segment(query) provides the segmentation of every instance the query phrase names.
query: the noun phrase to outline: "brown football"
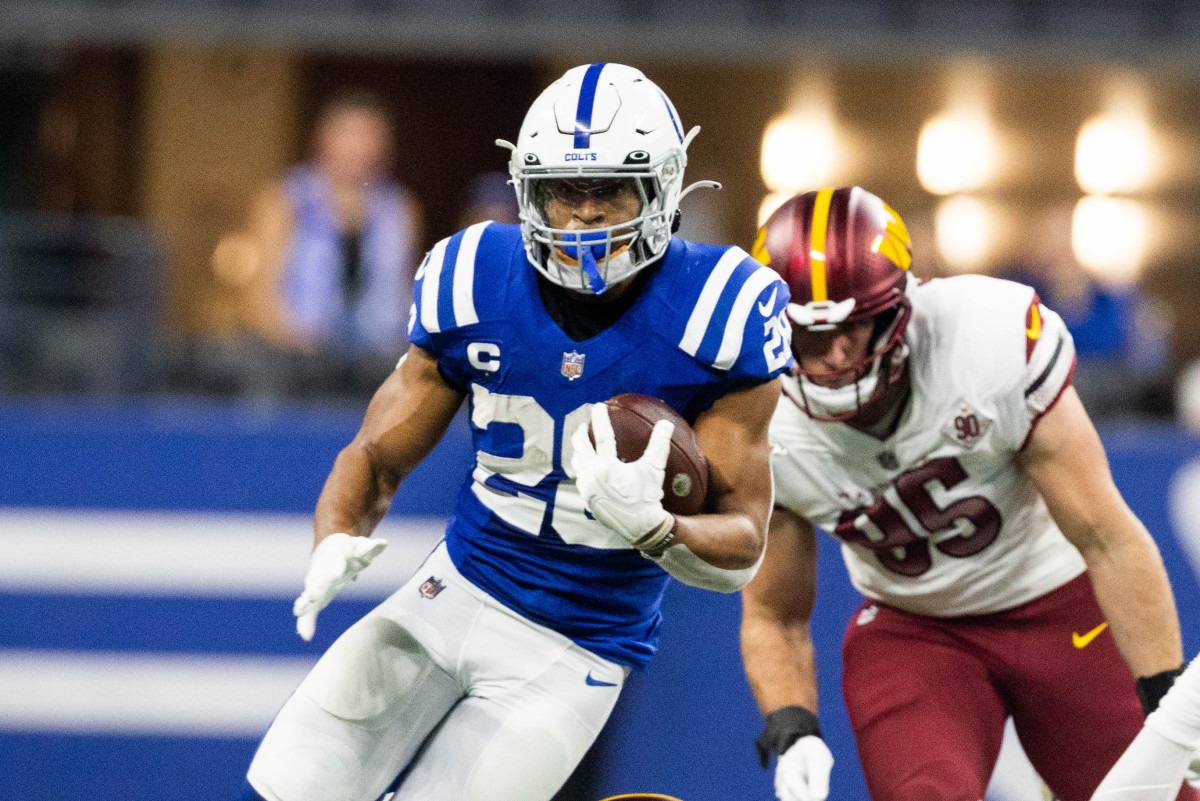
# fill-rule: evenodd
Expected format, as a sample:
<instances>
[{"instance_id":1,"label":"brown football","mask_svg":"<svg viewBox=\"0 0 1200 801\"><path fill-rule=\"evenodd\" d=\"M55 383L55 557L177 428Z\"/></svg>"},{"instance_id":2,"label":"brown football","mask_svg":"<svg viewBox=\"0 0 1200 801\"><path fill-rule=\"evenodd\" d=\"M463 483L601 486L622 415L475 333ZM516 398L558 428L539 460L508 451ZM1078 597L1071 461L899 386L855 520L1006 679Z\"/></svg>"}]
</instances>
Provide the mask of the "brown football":
<instances>
[{"instance_id":1,"label":"brown football","mask_svg":"<svg viewBox=\"0 0 1200 801\"><path fill-rule=\"evenodd\" d=\"M707 492L708 476L708 465L693 429L682 417L663 401L646 395L627 393L606 400L615 437L618 458L625 462L636 461L644 452L654 424L660 420L669 420L675 424L664 480L663 506L667 511L677 515L694 515L702 510ZM595 442L589 423L589 437Z\"/></svg>"}]
</instances>

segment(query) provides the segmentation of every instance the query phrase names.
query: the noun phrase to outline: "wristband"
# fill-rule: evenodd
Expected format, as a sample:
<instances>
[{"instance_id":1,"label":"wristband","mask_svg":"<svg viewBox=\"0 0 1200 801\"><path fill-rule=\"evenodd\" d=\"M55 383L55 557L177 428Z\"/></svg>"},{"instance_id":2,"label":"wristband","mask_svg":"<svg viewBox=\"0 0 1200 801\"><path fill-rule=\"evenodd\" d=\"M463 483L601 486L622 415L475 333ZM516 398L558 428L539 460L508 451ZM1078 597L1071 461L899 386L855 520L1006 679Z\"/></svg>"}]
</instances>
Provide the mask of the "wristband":
<instances>
[{"instance_id":1,"label":"wristband","mask_svg":"<svg viewBox=\"0 0 1200 801\"><path fill-rule=\"evenodd\" d=\"M782 755L798 740L806 736L814 736L821 737L817 715L803 706L794 705L782 707L766 715L764 732L756 741L755 745L762 768L768 768L771 754Z\"/></svg>"},{"instance_id":2,"label":"wristband","mask_svg":"<svg viewBox=\"0 0 1200 801\"><path fill-rule=\"evenodd\" d=\"M1147 716L1157 708L1160 702L1169 690L1178 676L1183 673L1188 664L1185 663L1178 668L1164 671L1145 677L1141 677L1136 680L1136 691L1143 708L1143 712Z\"/></svg>"},{"instance_id":3,"label":"wristband","mask_svg":"<svg viewBox=\"0 0 1200 801\"><path fill-rule=\"evenodd\" d=\"M634 543L635 547L651 558L660 558L665 550L673 544L675 540L674 527L676 523L675 517L669 513L661 524Z\"/></svg>"}]
</instances>

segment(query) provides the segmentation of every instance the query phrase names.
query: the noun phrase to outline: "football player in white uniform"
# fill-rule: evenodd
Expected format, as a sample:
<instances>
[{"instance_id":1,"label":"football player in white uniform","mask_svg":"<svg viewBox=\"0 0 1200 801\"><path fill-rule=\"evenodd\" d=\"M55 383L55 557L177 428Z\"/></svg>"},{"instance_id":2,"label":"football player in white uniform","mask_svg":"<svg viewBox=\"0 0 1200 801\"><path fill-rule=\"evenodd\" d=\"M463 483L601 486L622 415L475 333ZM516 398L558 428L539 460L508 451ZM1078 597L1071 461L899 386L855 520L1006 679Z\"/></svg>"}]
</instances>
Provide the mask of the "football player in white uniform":
<instances>
[{"instance_id":1,"label":"football player in white uniform","mask_svg":"<svg viewBox=\"0 0 1200 801\"><path fill-rule=\"evenodd\" d=\"M598 62L571 69L533 102L512 152L510 168L521 209L521 226L480 222L436 244L417 273L407 355L372 399L359 434L338 456L317 504L312 562L294 611L301 636L312 638L318 613L384 546L369 538L403 479L435 445L465 401L477 457L462 485L445 538L406 584L337 639L279 712L250 765L244 801L373 801L393 791L395 801L546 801L560 788L605 723L630 668L647 664L657 649L662 594L671 577L712 590L735 592L750 579L762 555L771 504L768 427L791 358L783 313L789 291L777 274L737 248L687 242L674 236L688 145L697 128L687 133L667 96L637 69ZM673 425L659 422L638 461L620 462L604 400L629 391L661 398L692 425L711 469L705 514L676 518L664 509L662 485Z\"/></svg>"},{"instance_id":2,"label":"football player in white uniform","mask_svg":"<svg viewBox=\"0 0 1200 801\"><path fill-rule=\"evenodd\" d=\"M843 653L843 691L873 801L977 801L984 796L1009 716L1033 765L1061 801L1086 801L1183 667L1181 641L1171 588L1156 545L1116 491L1097 435L1071 384L1075 358L1071 337L1061 320L1025 285L974 275L919 282L910 275L911 241L901 218L877 197L856 186L799 194L776 211L759 232L753 253L789 283L794 373L788 377L770 429L776 494L765 562L745 592L741 642L747 674L767 722L758 746L765 767L771 753L777 754L776 790L783 801L821 801L827 793L831 756L819 737L815 672L808 623L814 600L816 526L835 536L864 605L848 624Z\"/></svg>"},{"instance_id":3,"label":"football player in white uniform","mask_svg":"<svg viewBox=\"0 0 1200 801\"><path fill-rule=\"evenodd\" d=\"M1185 779L1194 786L1200 785L1200 759L1196 756L1200 747L1200 659L1193 659L1188 668L1176 680L1155 711L1148 716L1142 730L1103 780L1091 801L1172 801Z\"/></svg>"}]
</instances>

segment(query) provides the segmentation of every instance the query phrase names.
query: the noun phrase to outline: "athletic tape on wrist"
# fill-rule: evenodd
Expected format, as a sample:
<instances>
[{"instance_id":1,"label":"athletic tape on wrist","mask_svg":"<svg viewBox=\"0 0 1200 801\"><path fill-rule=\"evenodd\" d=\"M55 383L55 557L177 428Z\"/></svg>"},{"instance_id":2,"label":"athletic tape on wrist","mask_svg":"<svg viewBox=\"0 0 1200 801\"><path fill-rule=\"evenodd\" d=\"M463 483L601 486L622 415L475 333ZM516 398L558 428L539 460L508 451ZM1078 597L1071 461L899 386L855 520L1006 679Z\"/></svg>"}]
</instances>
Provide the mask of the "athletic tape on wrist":
<instances>
[{"instance_id":1,"label":"athletic tape on wrist","mask_svg":"<svg viewBox=\"0 0 1200 801\"><path fill-rule=\"evenodd\" d=\"M1177 668L1160 672L1147 677L1141 677L1136 680L1136 691L1143 708L1144 715L1148 715L1155 710L1178 676L1184 672L1186 664Z\"/></svg>"},{"instance_id":2,"label":"athletic tape on wrist","mask_svg":"<svg viewBox=\"0 0 1200 801\"><path fill-rule=\"evenodd\" d=\"M806 736L821 737L817 715L803 706L791 705L773 711L766 716L764 731L755 743L762 767L768 767L771 753L782 755L798 740Z\"/></svg>"}]
</instances>

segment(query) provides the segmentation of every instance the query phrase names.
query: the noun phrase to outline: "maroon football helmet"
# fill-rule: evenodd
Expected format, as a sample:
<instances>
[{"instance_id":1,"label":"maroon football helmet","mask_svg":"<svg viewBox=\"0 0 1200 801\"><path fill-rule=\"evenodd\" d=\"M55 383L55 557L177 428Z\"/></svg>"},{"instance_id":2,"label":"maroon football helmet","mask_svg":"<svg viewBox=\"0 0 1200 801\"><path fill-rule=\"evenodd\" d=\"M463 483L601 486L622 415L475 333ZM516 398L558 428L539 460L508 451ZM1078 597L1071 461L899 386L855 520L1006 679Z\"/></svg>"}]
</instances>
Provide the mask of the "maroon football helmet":
<instances>
[{"instance_id":1,"label":"maroon football helmet","mask_svg":"<svg viewBox=\"0 0 1200 801\"><path fill-rule=\"evenodd\" d=\"M800 397L789 396L814 419L831 422L849 419L881 395L886 387L901 377L908 350L903 337L912 312L907 293L910 286L911 242L902 218L878 197L859 187L825 188L793 197L776 210L759 231L753 249L753 256L779 273L792 291L787 313L792 325L812 332L829 331L844 323L874 318L875 324L866 356L848 368L825 372L802 370L794 336L793 343Z\"/></svg>"}]
</instances>

